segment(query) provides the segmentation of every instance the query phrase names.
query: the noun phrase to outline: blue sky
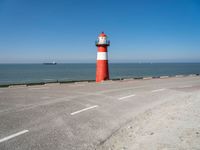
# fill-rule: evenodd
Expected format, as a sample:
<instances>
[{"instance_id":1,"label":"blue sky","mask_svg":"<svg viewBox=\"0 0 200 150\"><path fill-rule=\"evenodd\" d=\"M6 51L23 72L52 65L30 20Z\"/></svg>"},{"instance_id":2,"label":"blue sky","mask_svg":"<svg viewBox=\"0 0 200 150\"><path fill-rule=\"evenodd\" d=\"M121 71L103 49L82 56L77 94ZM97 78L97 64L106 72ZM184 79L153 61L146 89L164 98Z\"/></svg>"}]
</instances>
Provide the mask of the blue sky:
<instances>
[{"instance_id":1,"label":"blue sky","mask_svg":"<svg viewBox=\"0 0 200 150\"><path fill-rule=\"evenodd\" d=\"M52 61L56 61L61 63L76 62L96 62L96 50L94 43L100 31L104 31L109 37L111 41L111 45L109 48L109 58L110 62L200 62L200 0L125 0L121 1L115 0L0 0L0 63L36 63Z\"/></svg>"}]
</instances>

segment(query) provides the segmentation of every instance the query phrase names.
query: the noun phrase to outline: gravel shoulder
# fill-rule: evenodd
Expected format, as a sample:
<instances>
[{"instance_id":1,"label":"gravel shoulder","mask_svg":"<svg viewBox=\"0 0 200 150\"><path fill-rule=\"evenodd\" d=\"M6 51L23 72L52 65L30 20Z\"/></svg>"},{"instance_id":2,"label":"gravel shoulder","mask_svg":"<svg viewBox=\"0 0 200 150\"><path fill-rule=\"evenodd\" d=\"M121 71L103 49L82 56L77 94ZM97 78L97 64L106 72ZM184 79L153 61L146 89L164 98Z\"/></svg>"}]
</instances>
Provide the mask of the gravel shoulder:
<instances>
[{"instance_id":1,"label":"gravel shoulder","mask_svg":"<svg viewBox=\"0 0 200 150\"><path fill-rule=\"evenodd\" d=\"M167 102L153 108L137 116L130 122L116 132L104 142L100 144L97 148L97 150L143 150L162 150L166 149L175 150L195 150L200 149L200 91L180 92L175 96L165 97L169 100Z\"/></svg>"}]
</instances>

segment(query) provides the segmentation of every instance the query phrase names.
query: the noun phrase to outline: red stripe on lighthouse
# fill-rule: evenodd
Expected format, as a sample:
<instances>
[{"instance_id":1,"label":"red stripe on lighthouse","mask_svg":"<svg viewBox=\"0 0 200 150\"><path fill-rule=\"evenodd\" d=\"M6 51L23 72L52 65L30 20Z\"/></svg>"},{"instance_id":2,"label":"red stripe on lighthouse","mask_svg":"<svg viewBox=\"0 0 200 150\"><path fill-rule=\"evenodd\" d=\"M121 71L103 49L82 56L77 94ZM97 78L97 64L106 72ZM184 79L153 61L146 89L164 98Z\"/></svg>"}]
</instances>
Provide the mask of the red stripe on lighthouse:
<instances>
[{"instance_id":1,"label":"red stripe on lighthouse","mask_svg":"<svg viewBox=\"0 0 200 150\"><path fill-rule=\"evenodd\" d=\"M98 48L98 52L107 52L107 46L99 46Z\"/></svg>"},{"instance_id":2,"label":"red stripe on lighthouse","mask_svg":"<svg viewBox=\"0 0 200 150\"><path fill-rule=\"evenodd\" d=\"M104 80L108 80L109 78L109 71L108 64L108 60L97 60L97 63L96 68L97 66L96 75L96 82L100 82Z\"/></svg>"}]
</instances>

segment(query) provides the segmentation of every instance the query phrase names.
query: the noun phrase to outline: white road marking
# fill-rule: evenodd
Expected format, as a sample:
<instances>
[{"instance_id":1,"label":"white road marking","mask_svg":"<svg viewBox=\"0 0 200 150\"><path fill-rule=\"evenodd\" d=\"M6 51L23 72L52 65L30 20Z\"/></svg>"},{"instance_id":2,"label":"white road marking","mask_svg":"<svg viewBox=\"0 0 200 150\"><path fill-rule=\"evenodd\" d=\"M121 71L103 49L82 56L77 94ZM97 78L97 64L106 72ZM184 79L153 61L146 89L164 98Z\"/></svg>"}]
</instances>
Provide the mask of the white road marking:
<instances>
[{"instance_id":1,"label":"white road marking","mask_svg":"<svg viewBox=\"0 0 200 150\"><path fill-rule=\"evenodd\" d=\"M70 87L81 87L85 86L85 84L73 83L75 84L71 84Z\"/></svg>"},{"instance_id":2,"label":"white road marking","mask_svg":"<svg viewBox=\"0 0 200 150\"><path fill-rule=\"evenodd\" d=\"M187 85L189 86L184 86L178 88L189 88L193 86L191 86Z\"/></svg>"},{"instance_id":3,"label":"white road marking","mask_svg":"<svg viewBox=\"0 0 200 150\"><path fill-rule=\"evenodd\" d=\"M137 87L132 87L120 88L114 89L104 90L97 93L104 93L115 92L125 90L129 90L134 89L148 87L146 86L135 86Z\"/></svg>"},{"instance_id":4,"label":"white road marking","mask_svg":"<svg viewBox=\"0 0 200 150\"><path fill-rule=\"evenodd\" d=\"M136 96L133 94L134 95L130 95L123 97L119 98L118 100L122 100L128 98Z\"/></svg>"},{"instance_id":5,"label":"white road marking","mask_svg":"<svg viewBox=\"0 0 200 150\"><path fill-rule=\"evenodd\" d=\"M169 78L169 76L160 76L160 80L161 79Z\"/></svg>"},{"instance_id":6,"label":"white road marking","mask_svg":"<svg viewBox=\"0 0 200 150\"><path fill-rule=\"evenodd\" d=\"M94 106L89 107L76 111L70 114L73 115L80 113L84 111L86 111L90 109L92 109L98 107L98 105L94 105Z\"/></svg>"},{"instance_id":7,"label":"white road marking","mask_svg":"<svg viewBox=\"0 0 200 150\"><path fill-rule=\"evenodd\" d=\"M182 75L177 75L174 77L185 77Z\"/></svg>"},{"instance_id":8,"label":"white road marking","mask_svg":"<svg viewBox=\"0 0 200 150\"><path fill-rule=\"evenodd\" d=\"M10 85L9 88L19 89L26 88L26 85Z\"/></svg>"},{"instance_id":9,"label":"white road marking","mask_svg":"<svg viewBox=\"0 0 200 150\"><path fill-rule=\"evenodd\" d=\"M39 90L46 89L50 89L47 87L42 87L40 88L30 88L30 90Z\"/></svg>"},{"instance_id":10,"label":"white road marking","mask_svg":"<svg viewBox=\"0 0 200 150\"><path fill-rule=\"evenodd\" d=\"M28 130L25 130L21 131L17 133L13 134L2 139L0 139L0 143L4 142L18 136L26 133L30 131Z\"/></svg>"},{"instance_id":11,"label":"white road marking","mask_svg":"<svg viewBox=\"0 0 200 150\"><path fill-rule=\"evenodd\" d=\"M47 96L43 96L45 97L41 97L41 99L48 99L52 97Z\"/></svg>"},{"instance_id":12,"label":"white road marking","mask_svg":"<svg viewBox=\"0 0 200 150\"><path fill-rule=\"evenodd\" d=\"M83 84L75 84L75 86L80 86L78 87L86 86Z\"/></svg>"},{"instance_id":13,"label":"white road marking","mask_svg":"<svg viewBox=\"0 0 200 150\"><path fill-rule=\"evenodd\" d=\"M147 80L152 79L152 77L144 77L143 80Z\"/></svg>"},{"instance_id":14,"label":"white road marking","mask_svg":"<svg viewBox=\"0 0 200 150\"><path fill-rule=\"evenodd\" d=\"M113 84L113 81L111 80L107 80L105 81L101 81L100 84L104 85Z\"/></svg>"},{"instance_id":15,"label":"white road marking","mask_svg":"<svg viewBox=\"0 0 200 150\"><path fill-rule=\"evenodd\" d=\"M152 92L158 92L166 90L167 89L162 88L164 89L159 89L151 91Z\"/></svg>"},{"instance_id":16,"label":"white road marking","mask_svg":"<svg viewBox=\"0 0 200 150\"><path fill-rule=\"evenodd\" d=\"M90 82L88 81L85 81L81 82L76 82L73 84L86 84Z\"/></svg>"}]
</instances>

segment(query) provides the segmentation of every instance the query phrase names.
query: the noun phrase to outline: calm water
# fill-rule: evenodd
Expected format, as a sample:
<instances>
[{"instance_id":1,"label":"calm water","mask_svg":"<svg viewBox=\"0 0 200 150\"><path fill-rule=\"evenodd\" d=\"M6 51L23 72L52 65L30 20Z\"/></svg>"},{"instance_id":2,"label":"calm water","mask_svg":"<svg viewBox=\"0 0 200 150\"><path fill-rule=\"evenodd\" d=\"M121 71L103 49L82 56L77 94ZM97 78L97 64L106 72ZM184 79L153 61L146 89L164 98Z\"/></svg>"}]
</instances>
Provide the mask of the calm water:
<instances>
[{"instance_id":1,"label":"calm water","mask_svg":"<svg viewBox=\"0 0 200 150\"><path fill-rule=\"evenodd\" d=\"M0 64L0 84L20 83L39 82L61 81L74 80L80 80L95 79L95 64L60 64L54 65L32 64ZM200 63L152 63L154 64L146 63L139 64L137 63L123 63L119 64L115 63L109 65L110 69L110 78L132 77L145 76L159 76L164 75L193 74L200 73Z\"/></svg>"}]
</instances>

